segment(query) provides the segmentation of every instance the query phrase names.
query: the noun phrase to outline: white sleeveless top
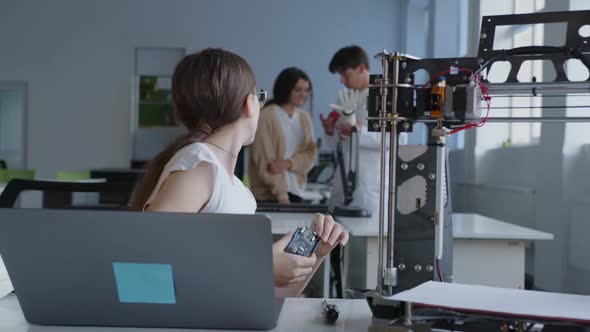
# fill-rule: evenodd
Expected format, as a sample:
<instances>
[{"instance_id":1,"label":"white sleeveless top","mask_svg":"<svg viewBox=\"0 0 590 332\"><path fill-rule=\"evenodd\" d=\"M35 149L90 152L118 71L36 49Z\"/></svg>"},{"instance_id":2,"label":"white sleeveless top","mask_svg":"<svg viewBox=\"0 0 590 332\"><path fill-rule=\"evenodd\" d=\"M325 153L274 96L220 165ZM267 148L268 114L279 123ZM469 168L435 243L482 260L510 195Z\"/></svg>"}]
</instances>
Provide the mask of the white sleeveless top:
<instances>
[{"instance_id":1,"label":"white sleeveless top","mask_svg":"<svg viewBox=\"0 0 590 332\"><path fill-rule=\"evenodd\" d=\"M159 191L162 185L169 174L175 171L186 171L195 167L201 162L209 162L213 167L213 188L211 196L209 200L200 212L205 213L249 214L254 214L257 207L255 199L250 190L233 174L231 179L223 166L215 156L204 143L197 142L188 145L179 150L166 165L159 179L146 204L149 205Z\"/></svg>"},{"instance_id":2,"label":"white sleeveless top","mask_svg":"<svg viewBox=\"0 0 590 332\"><path fill-rule=\"evenodd\" d=\"M280 106L274 109L276 115L282 128L285 140L285 153L282 159L289 160L296 154L297 150L303 139L303 129L300 122L299 113L295 112L291 118ZM301 195L304 190L299 184L297 180L296 174L288 170L286 171L287 187L288 192L298 195Z\"/></svg>"}]
</instances>

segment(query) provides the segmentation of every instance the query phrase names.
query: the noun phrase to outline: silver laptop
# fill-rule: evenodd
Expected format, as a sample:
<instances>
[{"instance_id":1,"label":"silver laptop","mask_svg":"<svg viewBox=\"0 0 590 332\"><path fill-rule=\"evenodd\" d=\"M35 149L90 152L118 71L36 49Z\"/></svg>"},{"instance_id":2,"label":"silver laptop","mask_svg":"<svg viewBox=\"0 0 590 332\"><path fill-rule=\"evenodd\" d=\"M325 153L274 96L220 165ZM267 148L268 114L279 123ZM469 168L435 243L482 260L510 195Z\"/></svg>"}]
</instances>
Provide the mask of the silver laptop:
<instances>
[{"instance_id":1,"label":"silver laptop","mask_svg":"<svg viewBox=\"0 0 590 332\"><path fill-rule=\"evenodd\" d=\"M279 308L274 297L272 261L272 239L270 219L260 215L228 215L102 211L26 209L0 209L0 251L26 319L30 323L44 325L155 327L233 329L270 329L275 326Z\"/></svg>"}]
</instances>

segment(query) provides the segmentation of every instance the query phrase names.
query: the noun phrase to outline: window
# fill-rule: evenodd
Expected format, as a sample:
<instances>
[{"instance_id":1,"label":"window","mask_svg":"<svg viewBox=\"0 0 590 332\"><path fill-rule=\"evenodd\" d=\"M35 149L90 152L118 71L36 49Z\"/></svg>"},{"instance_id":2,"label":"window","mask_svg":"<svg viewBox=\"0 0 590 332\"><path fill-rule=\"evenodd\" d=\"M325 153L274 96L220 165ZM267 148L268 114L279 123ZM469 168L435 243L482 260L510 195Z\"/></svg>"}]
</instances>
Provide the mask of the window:
<instances>
[{"instance_id":1,"label":"window","mask_svg":"<svg viewBox=\"0 0 590 332\"><path fill-rule=\"evenodd\" d=\"M26 83L4 83L0 82L0 160L3 160L8 168L25 168L25 158L26 154L25 145L25 118L26 96Z\"/></svg>"},{"instance_id":2,"label":"window","mask_svg":"<svg viewBox=\"0 0 590 332\"><path fill-rule=\"evenodd\" d=\"M513 145L525 145L538 143L541 132L541 122L512 122L510 123L489 123L478 129L477 138L478 146L487 149ZM545 45L544 32L546 27L554 24L537 24L531 25L497 26L494 41L494 49L508 49L526 46L539 45ZM493 96L490 113L491 117L537 117L541 115L541 98L529 96ZM481 1L478 14L480 25L482 16L529 13L541 11L545 6L545 0L497 0L495 1ZM555 73L551 66L541 61L526 61L522 65L518 74L519 81L526 82L549 80ZM510 63L497 62L492 67L487 77L490 82L500 83L504 81L510 70ZM562 33L565 37L565 27ZM547 72L552 69L553 73Z\"/></svg>"},{"instance_id":3,"label":"window","mask_svg":"<svg viewBox=\"0 0 590 332\"><path fill-rule=\"evenodd\" d=\"M132 165L139 166L152 158L179 134L184 130L176 124L173 112L171 94L171 77L177 62L184 57L186 52L184 48L161 47L138 47L135 53L135 74L133 80L133 104L131 127L133 139Z\"/></svg>"},{"instance_id":4,"label":"window","mask_svg":"<svg viewBox=\"0 0 590 332\"><path fill-rule=\"evenodd\" d=\"M178 48L140 47L136 49L136 66L135 70L136 76L135 80L136 84L137 111L137 117L135 125L139 128L168 127L174 127L177 125L174 119L171 100L171 79L172 73L176 64L185 54L185 49Z\"/></svg>"},{"instance_id":5,"label":"window","mask_svg":"<svg viewBox=\"0 0 590 332\"><path fill-rule=\"evenodd\" d=\"M565 124L564 152L568 154L578 153L581 146L590 144L590 137L588 133L590 126L589 122L570 122ZM566 104L568 107L565 115L575 117L584 117L588 116L588 111L590 107L590 94L569 95L566 98ZM587 68L578 60L571 59L565 62L565 71L569 80L576 81L583 81L587 80L590 74ZM572 0L570 3L570 10L590 10L590 3L586 0ZM577 32L582 36L586 36L587 31L582 30ZM587 30L588 25L584 26Z\"/></svg>"}]
</instances>

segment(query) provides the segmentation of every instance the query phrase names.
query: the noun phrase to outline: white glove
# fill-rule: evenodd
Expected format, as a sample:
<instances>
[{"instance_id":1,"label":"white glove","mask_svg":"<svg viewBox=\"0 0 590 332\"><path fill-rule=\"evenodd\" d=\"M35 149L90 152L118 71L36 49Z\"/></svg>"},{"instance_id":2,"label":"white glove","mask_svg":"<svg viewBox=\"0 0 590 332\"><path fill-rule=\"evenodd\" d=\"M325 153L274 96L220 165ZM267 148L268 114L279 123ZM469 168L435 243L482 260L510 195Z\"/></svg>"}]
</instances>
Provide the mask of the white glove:
<instances>
[{"instance_id":1,"label":"white glove","mask_svg":"<svg viewBox=\"0 0 590 332\"><path fill-rule=\"evenodd\" d=\"M338 124L348 123L355 126L356 122L355 111L362 99L367 98L368 89L361 90L347 89L342 89L339 93L339 104L331 104L330 106L331 108L339 111L341 116L338 120Z\"/></svg>"}]
</instances>

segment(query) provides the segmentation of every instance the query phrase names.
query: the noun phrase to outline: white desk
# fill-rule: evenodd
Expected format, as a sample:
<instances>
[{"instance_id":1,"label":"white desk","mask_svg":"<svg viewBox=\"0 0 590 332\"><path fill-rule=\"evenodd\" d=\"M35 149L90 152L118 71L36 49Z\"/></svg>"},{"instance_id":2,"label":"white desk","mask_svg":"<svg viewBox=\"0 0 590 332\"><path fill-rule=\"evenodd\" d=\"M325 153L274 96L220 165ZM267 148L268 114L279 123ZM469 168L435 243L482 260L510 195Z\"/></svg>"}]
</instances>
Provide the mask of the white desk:
<instances>
[{"instance_id":1,"label":"white desk","mask_svg":"<svg viewBox=\"0 0 590 332\"><path fill-rule=\"evenodd\" d=\"M13 290L13 288L7 273L6 269L2 260L1 255L0 257L0 299ZM0 184L0 194L1 194L6 186L6 184Z\"/></svg>"},{"instance_id":2,"label":"white desk","mask_svg":"<svg viewBox=\"0 0 590 332\"><path fill-rule=\"evenodd\" d=\"M13 291L13 287L9 278L1 256L0 257L0 299L7 295L8 294Z\"/></svg>"},{"instance_id":3,"label":"white desk","mask_svg":"<svg viewBox=\"0 0 590 332\"><path fill-rule=\"evenodd\" d=\"M481 285L510 288L524 289L525 263L525 247L529 241L538 240L553 240L553 234L543 232L514 225L476 214L453 214L453 273L455 282L465 284Z\"/></svg>"},{"instance_id":4,"label":"white desk","mask_svg":"<svg viewBox=\"0 0 590 332\"><path fill-rule=\"evenodd\" d=\"M464 214L454 213L453 218L453 277L455 282L461 283L513 288L524 288L524 253L526 242L534 240L552 240L554 235L503 222L477 214ZM376 288L378 247L377 241L378 231L378 217L370 218L339 218L340 223L345 226L352 236L367 237L366 288ZM282 234L301 225L309 225L313 215L308 213L264 213L272 219L272 229L274 234Z\"/></svg>"},{"instance_id":5,"label":"white desk","mask_svg":"<svg viewBox=\"0 0 590 332\"><path fill-rule=\"evenodd\" d=\"M335 325L328 325L324 323L321 314L321 299L289 298L285 302L280 315L277 326L273 331L366 331L372 320L371 312L365 300L331 300L329 304L336 304L340 312L339 318ZM57 327L30 325L25 319L15 295L13 294L0 300L0 331L21 332L56 332L60 331L69 332L79 331L84 332L151 332L170 331L185 332L191 330L181 329L125 328L70 327ZM211 332L221 330L206 330Z\"/></svg>"}]
</instances>

